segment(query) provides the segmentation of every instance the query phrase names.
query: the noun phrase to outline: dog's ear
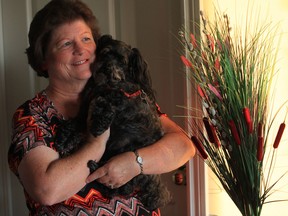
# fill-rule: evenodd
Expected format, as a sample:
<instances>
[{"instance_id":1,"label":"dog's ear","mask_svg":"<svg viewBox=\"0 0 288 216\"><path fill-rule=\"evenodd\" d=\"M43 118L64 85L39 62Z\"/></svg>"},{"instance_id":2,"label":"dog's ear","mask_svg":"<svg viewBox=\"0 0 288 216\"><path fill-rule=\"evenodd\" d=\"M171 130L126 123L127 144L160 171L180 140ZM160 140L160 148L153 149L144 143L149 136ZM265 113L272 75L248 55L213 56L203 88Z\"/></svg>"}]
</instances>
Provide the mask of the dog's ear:
<instances>
[{"instance_id":1,"label":"dog's ear","mask_svg":"<svg viewBox=\"0 0 288 216\"><path fill-rule=\"evenodd\" d=\"M107 34L108 35L104 35L99 38L96 43L96 61L97 59L97 55L98 55L104 52L104 53L109 51L110 49L109 47L112 45L114 40L113 40L112 36Z\"/></svg>"},{"instance_id":2,"label":"dog's ear","mask_svg":"<svg viewBox=\"0 0 288 216\"><path fill-rule=\"evenodd\" d=\"M113 40L111 35L110 35L106 34L108 35L103 35L98 39L96 43L97 47L99 46L103 46L101 45L105 46L105 44L109 43Z\"/></svg>"},{"instance_id":3,"label":"dog's ear","mask_svg":"<svg viewBox=\"0 0 288 216\"><path fill-rule=\"evenodd\" d=\"M135 83L136 84L140 85L140 88L146 92L146 93L152 101L156 101L155 97L155 93L152 87L152 81L148 65L144 58L142 56L140 52L137 48L132 48L132 52L129 58L129 77L131 77L131 81Z\"/></svg>"},{"instance_id":4,"label":"dog's ear","mask_svg":"<svg viewBox=\"0 0 288 216\"><path fill-rule=\"evenodd\" d=\"M148 66L147 62L144 60L140 52L137 48L132 48L132 52L129 58L129 77L131 77L131 81L137 84L140 84L141 88L145 91L147 91L150 89L151 89L152 84Z\"/></svg>"}]
</instances>

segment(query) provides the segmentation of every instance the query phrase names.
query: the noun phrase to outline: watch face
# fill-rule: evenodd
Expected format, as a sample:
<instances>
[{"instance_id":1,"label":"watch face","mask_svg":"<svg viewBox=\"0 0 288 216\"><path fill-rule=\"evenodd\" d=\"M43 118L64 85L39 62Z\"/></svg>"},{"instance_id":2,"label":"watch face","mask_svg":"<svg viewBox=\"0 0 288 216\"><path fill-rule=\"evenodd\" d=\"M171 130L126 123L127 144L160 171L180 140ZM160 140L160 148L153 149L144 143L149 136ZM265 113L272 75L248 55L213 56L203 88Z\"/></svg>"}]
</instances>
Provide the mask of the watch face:
<instances>
[{"instance_id":1,"label":"watch face","mask_svg":"<svg viewBox=\"0 0 288 216\"><path fill-rule=\"evenodd\" d=\"M137 158L137 162L141 164L143 163L143 159L139 156Z\"/></svg>"}]
</instances>

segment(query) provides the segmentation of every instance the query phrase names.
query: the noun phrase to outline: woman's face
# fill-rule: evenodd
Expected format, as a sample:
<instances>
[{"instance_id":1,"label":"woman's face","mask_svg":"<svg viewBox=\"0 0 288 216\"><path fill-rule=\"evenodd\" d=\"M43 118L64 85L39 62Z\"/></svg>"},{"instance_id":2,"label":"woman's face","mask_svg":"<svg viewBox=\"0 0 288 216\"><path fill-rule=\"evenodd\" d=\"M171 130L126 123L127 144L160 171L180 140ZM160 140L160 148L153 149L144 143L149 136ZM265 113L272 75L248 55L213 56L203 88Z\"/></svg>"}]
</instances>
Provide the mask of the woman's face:
<instances>
[{"instance_id":1,"label":"woman's face","mask_svg":"<svg viewBox=\"0 0 288 216\"><path fill-rule=\"evenodd\" d=\"M45 60L43 66L48 72L50 81L50 83L59 83L64 85L68 83L73 85L79 83L79 84L87 81L91 77L90 64L95 60L95 53L96 45L93 38L91 30L86 24L83 20L76 20L76 21L62 25L57 28L52 32L52 36L45 56Z\"/></svg>"}]
</instances>

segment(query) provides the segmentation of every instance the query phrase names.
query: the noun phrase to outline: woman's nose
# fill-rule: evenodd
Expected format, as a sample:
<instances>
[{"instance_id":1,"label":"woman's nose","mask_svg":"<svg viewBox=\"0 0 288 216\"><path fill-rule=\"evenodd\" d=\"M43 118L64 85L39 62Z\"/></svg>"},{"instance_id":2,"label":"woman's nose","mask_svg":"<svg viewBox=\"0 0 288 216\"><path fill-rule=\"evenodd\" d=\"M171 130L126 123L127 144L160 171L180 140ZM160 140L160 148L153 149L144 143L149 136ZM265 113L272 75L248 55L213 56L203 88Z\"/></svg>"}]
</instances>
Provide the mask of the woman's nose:
<instances>
[{"instance_id":1,"label":"woman's nose","mask_svg":"<svg viewBox=\"0 0 288 216\"><path fill-rule=\"evenodd\" d=\"M80 42L75 42L74 45L74 49L73 54L78 55L82 55L84 51L84 47L83 44L79 43Z\"/></svg>"}]
</instances>

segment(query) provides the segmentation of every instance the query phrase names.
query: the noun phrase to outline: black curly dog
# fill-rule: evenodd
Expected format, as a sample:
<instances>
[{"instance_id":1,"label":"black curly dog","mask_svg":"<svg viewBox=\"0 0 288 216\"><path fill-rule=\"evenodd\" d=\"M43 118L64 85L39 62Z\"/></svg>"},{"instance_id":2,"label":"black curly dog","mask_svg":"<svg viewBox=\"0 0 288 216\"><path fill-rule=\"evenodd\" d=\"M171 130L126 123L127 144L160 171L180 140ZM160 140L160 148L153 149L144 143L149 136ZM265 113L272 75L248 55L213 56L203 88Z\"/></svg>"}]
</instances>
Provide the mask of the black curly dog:
<instances>
[{"instance_id":1,"label":"black curly dog","mask_svg":"<svg viewBox=\"0 0 288 216\"><path fill-rule=\"evenodd\" d=\"M110 35L104 35L97 41L96 60L92 67L92 77L88 82L82 94L83 100L78 117L65 123L59 128L56 138L55 146L63 158L81 147L85 141L87 131L95 136L102 134L110 126L110 137L107 143L105 152L101 159L98 163L92 161L88 162L91 172L102 165L112 157L123 152L133 151L153 143L160 139L163 135L156 104L155 97L147 64L143 59L138 49L133 48L121 41L115 40ZM159 175L150 175L140 174L121 187L115 189L111 189L95 181L99 185L99 190L104 196L109 197L116 195L128 196L136 192L138 197L145 206L152 210L165 205L170 201L170 195L167 189L162 183Z\"/></svg>"}]
</instances>

